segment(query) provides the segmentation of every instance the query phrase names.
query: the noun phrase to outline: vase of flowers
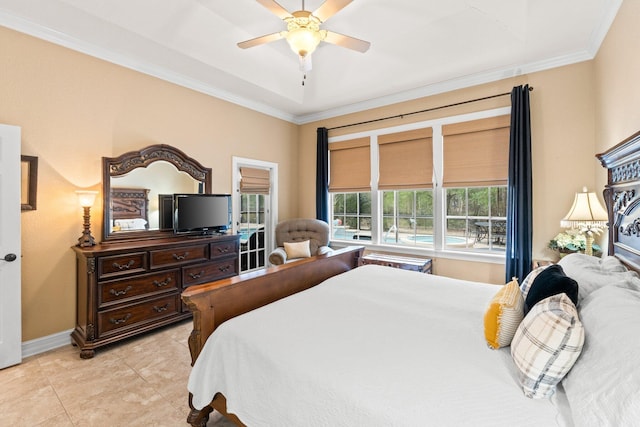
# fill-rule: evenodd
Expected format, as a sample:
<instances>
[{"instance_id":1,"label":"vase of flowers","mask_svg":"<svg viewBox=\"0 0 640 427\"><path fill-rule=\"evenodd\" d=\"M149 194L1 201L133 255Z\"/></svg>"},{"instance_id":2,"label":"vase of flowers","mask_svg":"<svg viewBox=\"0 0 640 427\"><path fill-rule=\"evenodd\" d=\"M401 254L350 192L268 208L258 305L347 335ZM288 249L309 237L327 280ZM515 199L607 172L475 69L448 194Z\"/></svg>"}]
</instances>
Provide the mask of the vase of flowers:
<instances>
[{"instance_id":1,"label":"vase of flowers","mask_svg":"<svg viewBox=\"0 0 640 427\"><path fill-rule=\"evenodd\" d=\"M548 242L548 248L558 252L561 258L570 253L585 253L586 245L586 237L584 233L579 230L568 230L565 232L561 232ZM600 256L601 252L601 248L597 244L593 243L592 247L594 256Z\"/></svg>"}]
</instances>

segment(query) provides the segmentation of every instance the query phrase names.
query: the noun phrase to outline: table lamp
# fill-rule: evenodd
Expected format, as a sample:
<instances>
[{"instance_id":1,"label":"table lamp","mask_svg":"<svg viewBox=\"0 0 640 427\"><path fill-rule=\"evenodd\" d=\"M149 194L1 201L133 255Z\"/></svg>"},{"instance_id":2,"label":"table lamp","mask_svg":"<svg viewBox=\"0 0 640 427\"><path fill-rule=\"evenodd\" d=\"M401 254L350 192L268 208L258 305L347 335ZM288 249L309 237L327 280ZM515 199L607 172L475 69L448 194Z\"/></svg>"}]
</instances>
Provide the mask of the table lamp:
<instances>
[{"instance_id":1,"label":"table lamp","mask_svg":"<svg viewBox=\"0 0 640 427\"><path fill-rule=\"evenodd\" d=\"M607 212L602 206L594 192L588 192L585 186L582 193L576 193L572 207L565 217L561 221L561 227L579 229L586 234L586 243L585 254L589 255L593 255L592 244L593 246L593 234L599 234L607 225L608 216Z\"/></svg>"},{"instance_id":2,"label":"table lamp","mask_svg":"<svg viewBox=\"0 0 640 427\"><path fill-rule=\"evenodd\" d=\"M78 240L78 246L83 247L90 247L96 244L94 237L91 235L90 226L90 207L94 204L96 196L99 192L95 191L78 190L76 192L80 206L84 209L83 221L84 219L82 236Z\"/></svg>"}]
</instances>

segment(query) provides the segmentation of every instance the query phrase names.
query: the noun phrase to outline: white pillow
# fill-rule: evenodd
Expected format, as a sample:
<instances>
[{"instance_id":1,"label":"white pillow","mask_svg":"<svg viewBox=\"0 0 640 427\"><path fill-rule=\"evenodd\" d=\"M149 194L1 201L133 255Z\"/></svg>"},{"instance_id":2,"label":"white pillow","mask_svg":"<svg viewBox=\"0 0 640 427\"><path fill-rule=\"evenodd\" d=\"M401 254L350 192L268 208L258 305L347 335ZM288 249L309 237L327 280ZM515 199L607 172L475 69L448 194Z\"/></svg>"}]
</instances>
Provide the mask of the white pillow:
<instances>
[{"instance_id":1,"label":"white pillow","mask_svg":"<svg viewBox=\"0 0 640 427\"><path fill-rule=\"evenodd\" d=\"M557 263L562 266L565 274L578 282L579 290L578 301L581 301L592 292L604 286L615 286L627 288L637 288L637 273L627 270L625 266L615 257L606 257L602 259L577 253L566 255Z\"/></svg>"},{"instance_id":2,"label":"white pillow","mask_svg":"<svg viewBox=\"0 0 640 427\"><path fill-rule=\"evenodd\" d=\"M311 256L310 251L310 243L309 239L304 241L296 242L284 242L284 248L287 255L287 259L300 258L305 258Z\"/></svg>"},{"instance_id":3,"label":"white pillow","mask_svg":"<svg viewBox=\"0 0 640 427\"><path fill-rule=\"evenodd\" d=\"M132 219L118 219L114 221L115 225L118 226L122 230L142 230L146 229L147 220L141 218L136 218Z\"/></svg>"},{"instance_id":4,"label":"white pillow","mask_svg":"<svg viewBox=\"0 0 640 427\"><path fill-rule=\"evenodd\" d=\"M600 260L600 265L602 270L608 272L624 272L628 270L622 263L619 259L613 256L603 256Z\"/></svg>"},{"instance_id":5,"label":"white pillow","mask_svg":"<svg viewBox=\"0 0 640 427\"><path fill-rule=\"evenodd\" d=\"M575 306L566 294L560 293L544 299L535 304L520 324L511 343L511 353L519 373L519 377L525 396L536 399L551 397L555 392L557 385L569 371L580 354L584 341L584 330L578 316Z\"/></svg>"},{"instance_id":6,"label":"white pillow","mask_svg":"<svg viewBox=\"0 0 640 427\"><path fill-rule=\"evenodd\" d=\"M576 426L630 426L640 424L640 340L638 336L640 332L640 291L611 286L607 286L596 290L585 298L581 306L580 315L586 332L585 343L581 357L562 383L568 399Z\"/></svg>"}]
</instances>

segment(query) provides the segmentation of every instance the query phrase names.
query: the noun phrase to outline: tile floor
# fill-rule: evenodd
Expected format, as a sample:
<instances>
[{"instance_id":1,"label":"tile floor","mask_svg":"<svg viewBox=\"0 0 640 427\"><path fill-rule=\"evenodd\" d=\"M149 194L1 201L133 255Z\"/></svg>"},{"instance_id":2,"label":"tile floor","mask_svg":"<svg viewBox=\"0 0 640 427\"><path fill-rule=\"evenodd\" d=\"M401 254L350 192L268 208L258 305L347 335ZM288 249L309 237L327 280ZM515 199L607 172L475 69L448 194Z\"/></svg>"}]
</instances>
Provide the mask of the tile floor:
<instances>
[{"instance_id":1,"label":"tile floor","mask_svg":"<svg viewBox=\"0 0 640 427\"><path fill-rule=\"evenodd\" d=\"M186 321L175 326L168 327L124 342L97 350L94 358L85 360L79 358L79 350L71 345L27 358L20 365L0 370L0 426L94 427L145 426L188 427L186 420L188 409L186 384L190 370L190 358L187 341L191 328L191 321ZM212 414L208 427L231 427L231 423L217 414Z\"/></svg>"}]
</instances>

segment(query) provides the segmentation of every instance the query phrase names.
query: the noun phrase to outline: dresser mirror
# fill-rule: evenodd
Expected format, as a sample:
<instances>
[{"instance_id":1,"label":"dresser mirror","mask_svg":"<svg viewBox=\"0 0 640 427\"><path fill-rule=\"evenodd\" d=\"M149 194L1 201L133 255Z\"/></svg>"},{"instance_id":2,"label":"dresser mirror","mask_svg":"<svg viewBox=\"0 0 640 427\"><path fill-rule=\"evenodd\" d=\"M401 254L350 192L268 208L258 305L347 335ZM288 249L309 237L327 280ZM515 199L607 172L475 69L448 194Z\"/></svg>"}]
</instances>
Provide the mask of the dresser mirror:
<instances>
[{"instance_id":1,"label":"dresser mirror","mask_svg":"<svg viewBox=\"0 0 640 427\"><path fill-rule=\"evenodd\" d=\"M176 193L212 193L211 168L204 168L199 162L173 147L166 145L152 145L141 150L128 152L118 157L111 158L103 157L103 194L104 202L103 237L104 241L135 239L160 238L169 236L172 232L171 219L166 216L172 214L166 203L170 203L169 195Z\"/></svg>"}]
</instances>

